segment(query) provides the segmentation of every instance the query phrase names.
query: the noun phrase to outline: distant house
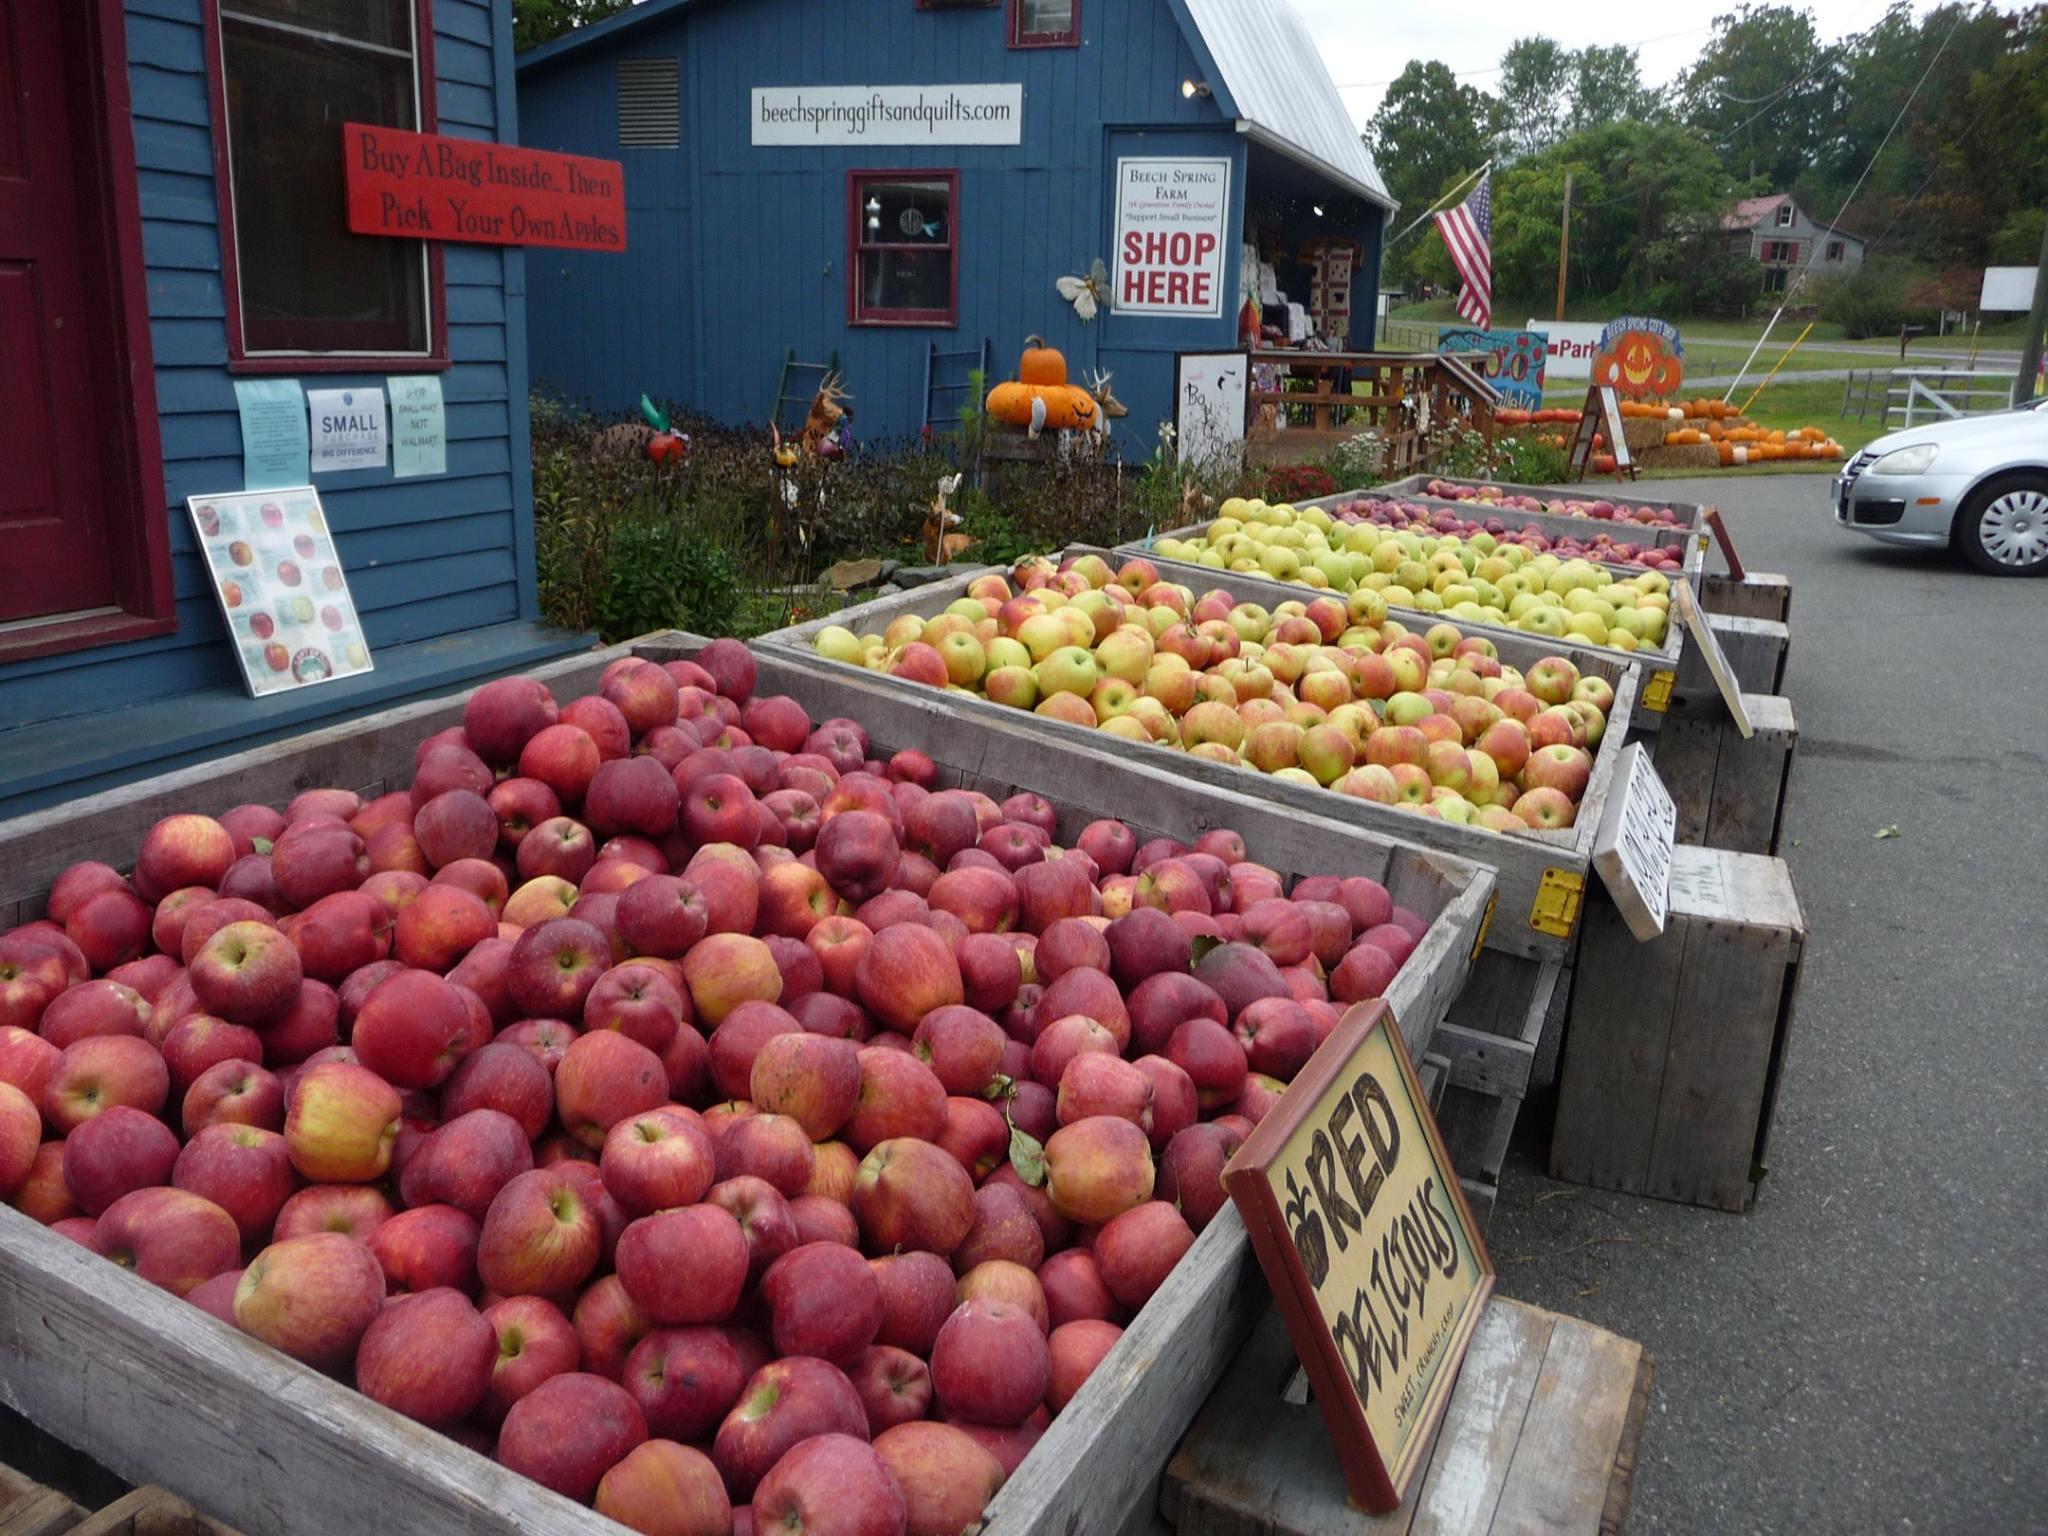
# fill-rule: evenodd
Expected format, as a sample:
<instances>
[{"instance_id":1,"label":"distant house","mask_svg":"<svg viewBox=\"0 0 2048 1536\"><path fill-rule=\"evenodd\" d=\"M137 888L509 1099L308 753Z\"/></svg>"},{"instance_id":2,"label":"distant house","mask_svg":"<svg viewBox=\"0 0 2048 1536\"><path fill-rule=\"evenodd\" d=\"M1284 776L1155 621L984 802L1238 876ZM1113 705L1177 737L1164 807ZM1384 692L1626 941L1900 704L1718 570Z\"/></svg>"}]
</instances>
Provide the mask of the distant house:
<instances>
[{"instance_id":1,"label":"distant house","mask_svg":"<svg viewBox=\"0 0 2048 1536\"><path fill-rule=\"evenodd\" d=\"M1814 220L1787 194L1741 200L1721 224L1732 249L1746 253L1763 267L1763 291L1782 292L1795 271L1808 267L1815 276L1834 277L1858 270L1863 262L1867 242L1859 236Z\"/></svg>"}]
</instances>

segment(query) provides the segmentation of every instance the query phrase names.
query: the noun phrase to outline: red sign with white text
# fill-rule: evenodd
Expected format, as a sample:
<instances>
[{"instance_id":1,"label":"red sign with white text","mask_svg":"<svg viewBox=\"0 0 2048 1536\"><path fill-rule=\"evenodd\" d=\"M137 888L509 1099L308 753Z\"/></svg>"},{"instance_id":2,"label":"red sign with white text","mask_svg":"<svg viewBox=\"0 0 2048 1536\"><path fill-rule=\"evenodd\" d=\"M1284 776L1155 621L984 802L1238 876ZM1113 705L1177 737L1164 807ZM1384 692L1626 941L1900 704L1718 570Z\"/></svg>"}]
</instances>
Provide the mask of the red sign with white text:
<instances>
[{"instance_id":1,"label":"red sign with white text","mask_svg":"<svg viewBox=\"0 0 2048 1536\"><path fill-rule=\"evenodd\" d=\"M358 234L447 241L618 250L627 247L621 163L351 122L342 126L349 225Z\"/></svg>"}]
</instances>

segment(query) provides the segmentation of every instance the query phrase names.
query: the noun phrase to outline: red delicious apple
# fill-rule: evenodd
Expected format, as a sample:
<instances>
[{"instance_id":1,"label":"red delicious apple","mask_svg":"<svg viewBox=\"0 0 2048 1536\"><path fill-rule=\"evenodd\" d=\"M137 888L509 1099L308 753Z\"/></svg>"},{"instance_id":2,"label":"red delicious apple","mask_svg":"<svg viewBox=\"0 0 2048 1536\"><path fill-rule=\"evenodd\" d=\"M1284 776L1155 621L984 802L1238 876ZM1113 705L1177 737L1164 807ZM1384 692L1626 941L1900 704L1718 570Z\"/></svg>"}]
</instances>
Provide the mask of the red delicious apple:
<instances>
[{"instance_id":1,"label":"red delicious apple","mask_svg":"<svg viewBox=\"0 0 2048 1536\"><path fill-rule=\"evenodd\" d=\"M879 1285L858 1251L832 1243L811 1243L796 1247L770 1264L760 1280L760 1298L767 1312L773 1340L779 1355L815 1355L848 1370L873 1341L881 1323L883 1310Z\"/></svg>"},{"instance_id":2,"label":"red delicious apple","mask_svg":"<svg viewBox=\"0 0 2048 1536\"><path fill-rule=\"evenodd\" d=\"M210 817L193 814L176 814L157 821L144 836L138 852L135 874L135 888L145 900L156 901L167 893L188 886L215 887L238 855L232 833Z\"/></svg>"},{"instance_id":3,"label":"red delicious apple","mask_svg":"<svg viewBox=\"0 0 2048 1536\"><path fill-rule=\"evenodd\" d=\"M425 887L420 876L395 873L372 875L361 890L341 891L323 897L304 912L286 920L288 936L297 951L302 974L333 985L355 972L385 959L390 950L396 914L383 893L389 892L401 914Z\"/></svg>"},{"instance_id":4,"label":"red delicious apple","mask_svg":"<svg viewBox=\"0 0 2048 1536\"><path fill-rule=\"evenodd\" d=\"M11 1200L12 1206L30 1219L44 1225L52 1225L66 1219L92 1220L81 1216L64 1180L63 1165L66 1142L46 1141L38 1148L27 1173L14 1190Z\"/></svg>"},{"instance_id":5,"label":"red delicious apple","mask_svg":"<svg viewBox=\"0 0 2048 1536\"><path fill-rule=\"evenodd\" d=\"M374 1229L367 1242L384 1272L389 1295L418 1293L446 1286L471 1295L477 1288L476 1256L481 1233L477 1221L450 1205L428 1204L397 1213Z\"/></svg>"},{"instance_id":6,"label":"red delicious apple","mask_svg":"<svg viewBox=\"0 0 2048 1536\"><path fill-rule=\"evenodd\" d=\"M800 1124L786 1115L756 1112L728 1125L717 1137L717 1169L720 1180L746 1176L762 1178L789 1199L806 1190L815 1168L815 1150Z\"/></svg>"},{"instance_id":7,"label":"red delicious apple","mask_svg":"<svg viewBox=\"0 0 2048 1536\"><path fill-rule=\"evenodd\" d=\"M675 876L655 875L635 883L622 894L616 915L621 934L637 954L681 958L707 932L708 914L703 895L693 883Z\"/></svg>"},{"instance_id":8,"label":"red delicious apple","mask_svg":"<svg viewBox=\"0 0 2048 1536\"><path fill-rule=\"evenodd\" d=\"M1145 1133L1128 1120L1097 1115L1060 1128L1045 1144L1046 1192L1059 1215L1087 1225L1100 1225L1150 1198L1154 1182L1153 1158Z\"/></svg>"},{"instance_id":9,"label":"red delicious apple","mask_svg":"<svg viewBox=\"0 0 2048 1536\"><path fill-rule=\"evenodd\" d=\"M986 1178L1007 1158L1010 1139L1010 1127L1002 1111L984 1099L956 1095L948 1098L945 1121L935 1143L953 1156L977 1183Z\"/></svg>"},{"instance_id":10,"label":"red delicious apple","mask_svg":"<svg viewBox=\"0 0 2048 1536\"><path fill-rule=\"evenodd\" d=\"M615 1275L604 1275L585 1288L572 1311L572 1322L581 1343L583 1370L618 1381L633 1349L652 1328Z\"/></svg>"},{"instance_id":11,"label":"red delicious apple","mask_svg":"<svg viewBox=\"0 0 2048 1536\"><path fill-rule=\"evenodd\" d=\"M310 821L289 827L276 842L270 855L273 879L279 893L290 906L302 910L327 894L359 886L372 871L363 840L344 826Z\"/></svg>"},{"instance_id":12,"label":"red delicious apple","mask_svg":"<svg viewBox=\"0 0 2048 1536\"><path fill-rule=\"evenodd\" d=\"M825 1433L797 1444L763 1477L752 1499L760 1529L810 1533L814 1536L901 1536L907 1526L904 1496L887 1466L860 1434Z\"/></svg>"},{"instance_id":13,"label":"red delicious apple","mask_svg":"<svg viewBox=\"0 0 2048 1536\"><path fill-rule=\"evenodd\" d=\"M91 1243L94 1251L178 1296L184 1296L205 1281L238 1265L242 1241L232 1216L209 1200L179 1188L149 1187L134 1190L109 1205L96 1221Z\"/></svg>"},{"instance_id":14,"label":"red delicious apple","mask_svg":"<svg viewBox=\"0 0 2048 1536\"><path fill-rule=\"evenodd\" d=\"M498 823L497 851L502 855L516 855L519 846L534 828L562 814L562 798L553 786L536 777L522 776L499 781L485 797ZM589 757L593 766L597 760L593 746Z\"/></svg>"},{"instance_id":15,"label":"red delicious apple","mask_svg":"<svg viewBox=\"0 0 2048 1536\"><path fill-rule=\"evenodd\" d=\"M1207 1018L1189 1019L1173 1032L1163 1053L1167 1059L1183 1069L1195 1083L1201 1107L1210 1111L1235 1101L1248 1070L1244 1048L1231 1032Z\"/></svg>"},{"instance_id":16,"label":"red delicious apple","mask_svg":"<svg viewBox=\"0 0 2048 1536\"><path fill-rule=\"evenodd\" d=\"M336 1044L339 1038L340 1001L336 990L320 980L309 979L302 984L298 1000L284 1019L262 1031L265 1064L275 1069L295 1065Z\"/></svg>"},{"instance_id":17,"label":"red delicious apple","mask_svg":"<svg viewBox=\"0 0 2048 1536\"><path fill-rule=\"evenodd\" d=\"M0 1082L0 1201L10 1200L26 1181L34 1167L40 1149L42 1125L40 1113L27 1095L10 1083Z\"/></svg>"},{"instance_id":18,"label":"red delicious apple","mask_svg":"<svg viewBox=\"0 0 2048 1536\"><path fill-rule=\"evenodd\" d=\"M366 1182L381 1176L389 1165L402 1105L398 1093L377 1074L357 1064L337 1061L308 1066L291 1086L284 1133L294 1166L307 1179L328 1183Z\"/></svg>"},{"instance_id":19,"label":"red delicious apple","mask_svg":"<svg viewBox=\"0 0 2048 1536\"><path fill-rule=\"evenodd\" d=\"M595 1199L566 1164L520 1173L499 1190L484 1216L478 1247L478 1271L486 1288L501 1295L561 1296L583 1283L598 1262L603 1236Z\"/></svg>"},{"instance_id":20,"label":"red delicious apple","mask_svg":"<svg viewBox=\"0 0 2048 1536\"><path fill-rule=\"evenodd\" d=\"M964 992L959 966L945 940L928 928L904 922L881 930L870 940L859 960L855 981L863 1004L879 1021L908 1035L934 1009L964 1002Z\"/></svg>"},{"instance_id":21,"label":"red delicious apple","mask_svg":"<svg viewBox=\"0 0 2048 1536\"><path fill-rule=\"evenodd\" d=\"M969 1301L961 1304L940 1330L932 1349L931 1368L934 1394L949 1416L995 1427L1021 1424L1044 1399L1050 1382L1050 1356L1045 1332L1027 1311L1000 1301Z\"/></svg>"},{"instance_id":22,"label":"red delicious apple","mask_svg":"<svg viewBox=\"0 0 2048 1536\"><path fill-rule=\"evenodd\" d=\"M1121 1337L1123 1330L1112 1322L1089 1319L1070 1322L1054 1329L1049 1339L1051 1371L1047 1402L1055 1414L1062 1411Z\"/></svg>"},{"instance_id":23,"label":"red delicious apple","mask_svg":"<svg viewBox=\"0 0 2048 1536\"><path fill-rule=\"evenodd\" d=\"M904 1349L920 1357L929 1355L938 1331L955 1307L955 1276L945 1257L929 1252L912 1251L868 1260L883 1298L883 1318L875 1340L880 1345Z\"/></svg>"},{"instance_id":24,"label":"red delicious apple","mask_svg":"<svg viewBox=\"0 0 2048 1536\"><path fill-rule=\"evenodd\" d=\"M515 1178L533 1168L531 1147L521 1124L499 1110L484 1108L465 1112L433 1130L407 1161L399 1184L406 1205L450 1204L476 1220L483 1220L498 1193Z\"/></svg>"},{"instance_id":25,"label":"red delicious apple","mask_svg":"<svg viewBox=\"0 0 2048 1536\"><path fill-rule=\"evenodd\" d=\"M54 924L63 927L88 898L105 890L129 890L129 882L112 866L100 861L80 861L69 865L60 872L52 883L45 901L45 915ZM190 883L212 884L212 881Z\"/></svg>"},{"instance_id":26,"label":"red delicious apple","mask_svg":"<svg viewBox=\"0 0 2048 1536\"><path fill-rule=\"evenodd\" d=\"M1164 1200L1152 1200L1137 1206L1106 1223L1096 1237L1094 1252L1103 1280L1120 1303L1136 1312L1153 1295L1194 1241L1194 1234L1180 1212Z\"/></svg>"},{"instance_id":27,"label":"red delicious apple","mask_svg":"<svg viewBox=\"0 0 2048 1536\"><path fill-rule=\"evenodd\" d=\"M495 1454L500 1463L567 1497L588 1502L604 1474L648 1438L644 1418L630 1395L619 1384L586 1372L568 1372L548 1378L511 1404L500 1431Z\"/></svg>"},{"instance_id":28,"label":"red delicious apple","mask_svg":"<svg viewBox=\"0 0 2048 1536\"><path fill-rule=\"evenodd\" d=\"M539 1139L553 1118L554 1093L552 1076L534 1053L510 1041L498 1040L463 1059L440 1093L441 1115L451 1120L475 1109L494 1109L512 1117L528 1140Z\"/></svg>"},{"instance_id":29,"label":"red delicious apple","mask_svg":"<svg viewBox=\"0 0 2048 1536\"><path fill-rule=\"evenodd\" d=\"M564 1129L585 1146L600 1150L612 1126L629 1117L658 1107L668 1100L668 1075L660 1057L646 1047L612 1030L594 1030L573 1040L556 1068L554 1079L557 1111Z\"/></svg>"},{"instance_id":30,"label":"red delicious apple","mask_svg":"<svg viewBox=\"0 0 2048 1536\"><path fill-rule=\"evenodd\" d=\"M1034 1272L1044 1260L1045 1240L1036 1218L1015 1186L991 1183L976 1191L974 1202L974 1224L953 1254L954 1265L963 1275L987 1263L1002 1262Z\"/></svg>"},{"instance_id":31,"label":"red delicious apple","mask_svg":"<svg viewBox=\"0 0 2048 1536\"><path fill-rule=\"evenodd\" d=\"M448 1078L473 1045L476 1024L469 1004L460 990L428 971L405 970L388 977L370 993L356 1017L350 1044L363 1065L397 1087L419 1089L436 1087Z\"/></svg>"},{"instance_id":32,"label":"red delicious apple","mask_svg":"<svg viewBox=\"0 0 2048 1536\"><path fill-rule=\"evenodd\" d=\"M609 944L601 930L579 919L564 917L544 921L526 929L515 942L507 973L507 987L513 1003L528 1016L579 1021L585 997L611 963Z\"/></svg>"},{"instance_id":33,"label":"red delicious apple","mask_svg":"<svg viewBox=\"0 0 2048 1536\"><path fill-rule=\"evenodd\" d=\"M201 1196L227 1212L236 1224L242 1242L253 1243L268 1235L297 1181L281 1134L245 1124L221 1123L200 1128L177 1156L171 1172L171 1185Z\"/></svg>"},{"instance_id":34,"label":"red delicious apple","mask_svg":"<svg viewBox=\"0 0 2048 1536\"><path fill-rule=\"evenodd\" d=\"M483 793L467 788L446 790L419 806L413 821L413 835L424 858L436 870L465 859L486 859L496 850L500 832L498 817Z\"/></svg>"},{"instance_id":35,"label":"red delicious apple","mask_svg":"<svg viewBox=\"0 0 2048 1536\"><path fill-rule=\"evenodd\" d=\"M332 1232L353 1237L365 1242L394 1214L392 1205L378 1189L368 1185L313 1185L294 1192L279 1209L271 1236L276 1240L318 1232Z\"/></svg>"},{"instance_id":36,"label":"red delicious apple","mask_svg":"<svg viewBox=\"0 0 2048 1536\"><path fill-rule=\"evenodd\" d=\"M714 1462L700 1451L669 1439L655 1438L638 1445L601 1477L594 1498L597 1513L630 1528L660 1536L734 1536L736 1516Z\"/></svg>"},{"instance_id":37,"label":"red delicious apple","mask_svg":"<svg viewBox=\"0 0 2048 1536\"><path fill-rule=\"evenodd\" d=\"M15 1087L27 1097L33 1106L41 1106L63 1050L27 1029L13 1025L0 1026L0 1082Z\"/></svg>"},{"instance_id":38,"label":"red delicious apple","mask_svg":"<svg viewBox=\"0 0 2048 1536\"><path fill-rule=\"evenodd\" d=\"M159 1120L137 1108L118 1104L76 1126L67 1137L63 1168L66 1187L78 1207L88 1215L99 1215L124 1195L138 1189L168 1184L179 1153L176 1136Z\"/></svg>"},{"instance_id":39,"label":"red delicious apple","mask_svg":"<svg viewBox=\"0 0 2048 1536\"><path fill-rule=\"evenodd\" d=\"M765 1476L796 1445L822 1435L866 1436L868 1423L859 1396L844 1374L826 1361L805 1355L773 1361L757 1370L717 1430L712 1455L732 1497L750 1499Z\"/></svg>"},{"instance_id":40,"label":"red delicious apple","mask_svg":"<svg viewBox=\"0 0 2048 1536\"><path fill-rule=\"evenodd\" d=\"M619 1239L616 1267L628 1293L652 1321L663 1324L710 1323L726 1319L737 1303L746 1280L749 1258L746 1240L732 1214L715 1206L702 1205L656 1212L631 1223Z\"/></svg>"},{"instance_id":41,"label":"red delicious apple","mask_svg":"<svg viewBox=\"0 0 2048 1536\"><path fill-rule=\"evenodd\" d=\"M482 1313L497 1336L497 1356L481 1412L486 1422L500 1422L512 1405L546 1380L576 1370L580 1361L581 1345L572 1325L555 1304L537 1296L515 1296L493 1304Z\"/></svg>"},{"instance_id":42,"label":"red delicious apple","mask_svg":"<svg viewBox=\"0 0 2048 1536\"><path fill-rule=\"evenodd\" d=\"M373 1400L432 1427L453 1424L467 1417L482 1401L498 1357L497 1332L461 1292L444 1286L390 1301L364 1333L355 1358L356 1388Z\"/></svg>"},{"instance_id":43,"label":"red delicious apple","mask_svg":"<svg viewBox=\"0 0 2048 1536\"><path fill-rule=\"evenodd\" d=\"M383 1274L368 1246L348 1236L324 1232L286 1239L263 1249L245 1270L233 1301L236 1324L260 1341L319 1369L335 1369L351 1361L359 1341L385 1305Z\"/></svg>"},{"instance_id":44,"label":"red delicious apple","mask_svg":"<svg viewBox=\"0 0 2048 1536\"><path fill-rule=\"evenodd\" d=\"M594 867L596 859L596 840L588 827L567 815L557 815L535 825L521 841L515 856L515 868L523 881L547 876L578 883Z\"/></svg>"},{"instance_id":45,"label":"red delicious apple","mask_svg":"<svg viewBox=\"0 0 2048 1536\"><path fill-rule=\"evenodd\" d=\"M1103 1281L1094 1253L1086 1248L1071 1248L1050 1256L1037 1273L1047 1303L1048 1319L1054 1330L1075 1320L1090 1319L1118 1323L1129 1317Z\"/></svg>"},{"instance_id":46,"label":"red delicious apple","mask_svg":"<svg viewBox=\"0 0 2048 1536\"><path fill-rule=\"evenodd\" d=\"M172 1093L181 1101L200 1076L213 1066L232 1061L259 1064L263 1053L263 1041L256 1031L199 1013L177 1021L165 1036L160 1047L171 1078Z\"/></svg>"},{"instance_id":47,"label":"red delicious apple","mask_svg":"<svg viewBox=\"0 0 2048 1536\"><path fill-rule=\"evenodd\" d=\"M606 1189L629 1214L640 1215L660 1210L691 1205L701 1199L714 1181L715 1155L710 1136L692 1110L657 1108L619 1120L611 1127L604 1142L600 1164Z\"/></svg>"},{"instance_id":48,"label":"red delicious apple","mask_svg":"<svg viewBox=\"0 0 2048 1536\"><path fill-rule=\"evenodd\" d=\"M140 957L151 942L152 913L149 907L124 885L95 892L83 900L64 925L64 933L85 957L93 972L102 974L117 966Z\"/></svg>"},{"instance_id":49,"label":"red delicious apple","mask_svg":"<svg viewBox=\"0 0 2048 1536\"><path fill-rule=\"evenodd\" d=\"M530 677L508 677L485 683L473 693L464 708L463 731L476 752L488 762L504 766L517 760L526 744L557 721L559 710L547 686Z\"/></svg>"},{"instance_id":50,"label":"red delicious apple","mask_svg":"<svg viewBox=\"0 0 2048 1536\"><path fill-rule=\"evenodd\" d=\"M864 1159L853 1192L852 1207L870 1247L884 1251L926 1250L950 1255L973 1225L973 1180L952 1156L928 1141L899 1137L877 1143Z\"/></svg>"},{"instance_id":51,"label":"red delicious apple","mask_svg":"<svg viewBox=\"0 0 2048 1536\"><path fill-rule=\"evenodd\" d=\"M774 1003L782 993L781 971L772 952L762 940L738 933L715 932L695 944L682 959L684 977L697 1016L710 1026L716 1026L737 1008L750 1001Z\"/></svg>"},{"instance_id":52,"label":"red delicious apple","mask_svg":"<svg viewBox=\"0 0 2048 1536\"><path fill-rule=\"evenodd\" d=\"M594 832L603 837L629 833L657 839L675 830L681 797L670 773L656 758L637 756L601 763L590 780L584 801L584 815Z\"/></svg>"},{"instance_id":53,"label":"red delicious apple","mask_svg":"<svg viewBox=\"0 0 2048 1536\"><path fill-rule=\"evenodd\" d=\"M920 1421L899 1423L878 1433L872 1446L902 1493L905 1510L904 1536L953 1536L975 1524L1008 1475L999 1459L957 1425Z\"/></svg>"},{"instance_id":54,"label":"red delicious apple","mask_svg":"<svg viewBox=\"0 0 2048 1536\"><path fill-rule=\"evenodd\" d=\"M655 1329L638 1341L626 1361L620 1381L641 1409L652 1434L697 1442L710 1434L736 1403L747 1377L740 1355L722 1329L701 1327Z\"/></svg>"},{"instance_id":55,"label":"red delicious apple","mask_svg":"<svg viewBox=\"0 0 2048 1536\"><path fill-rule=\"evenodd\" d=\"M433 883L422 890L399 912L393 932L395 956L407 966L445 974L477 946L495 936L498 924L486 902L473 891L453 883Z\"/></svg>"},{"instance_id":56,"label":"red delicious apple","mask_svg":"<svg viewBox=\"0 0 2048 1536\"><path fill-rule=\"evenodd\" d=\"M878 1344L865 1350L848 1372L866 1412L870 1433L878 1436L894 1426L926 1418L932 1397L929 1371L923 1360L906 1350Z\"/></svg>"},{"instance_id":57,"label":"red delicious apple","mask_svg":"<svg viewBox=\"0 0 2048 1536\"><path fill-rule=\"evenodd\" d=\"M59 1051L80 1039L103 1035L144 1036L152 1014L151 1006L136 990L113 980L101 979L74 986L56 995L43 1010L37 1030L41 1037Z\"/></svg>"}]
</instances>

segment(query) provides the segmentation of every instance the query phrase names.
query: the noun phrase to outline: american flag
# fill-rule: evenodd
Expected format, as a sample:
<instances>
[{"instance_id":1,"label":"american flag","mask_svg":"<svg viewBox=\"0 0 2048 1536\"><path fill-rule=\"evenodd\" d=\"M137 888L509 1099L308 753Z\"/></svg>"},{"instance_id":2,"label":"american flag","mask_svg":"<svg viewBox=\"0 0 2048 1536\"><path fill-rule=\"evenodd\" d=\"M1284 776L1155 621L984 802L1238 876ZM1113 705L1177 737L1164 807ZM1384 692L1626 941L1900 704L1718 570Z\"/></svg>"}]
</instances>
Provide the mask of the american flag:
<instances>
[{"instance_id":1,"label":"american flag","mask_svg":"<svg viewBox=\"0 0 2048 1536\"><path fill-rule=\"evenodd\" d=\"M1463 281L1456 305L1457 313L1478 328L1489 328L1491 319L1491 217L1490 170L1462 204L1434 216L1447 249Z\"/></svg>"}]
</instances>

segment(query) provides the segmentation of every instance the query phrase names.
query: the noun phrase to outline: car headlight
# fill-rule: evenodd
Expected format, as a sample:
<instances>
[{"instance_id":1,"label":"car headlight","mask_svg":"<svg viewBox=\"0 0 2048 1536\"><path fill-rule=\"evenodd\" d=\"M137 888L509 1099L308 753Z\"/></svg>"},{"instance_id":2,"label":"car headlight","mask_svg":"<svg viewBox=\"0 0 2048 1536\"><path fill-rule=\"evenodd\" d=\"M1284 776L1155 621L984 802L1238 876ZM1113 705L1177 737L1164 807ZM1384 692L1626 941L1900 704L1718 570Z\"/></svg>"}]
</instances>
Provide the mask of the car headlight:
<instances>
[{"instance_id":1,"label":"car headlight","mask_svg":"<svg viewBox=\"0 0 2048 1536\"><path fill-rule=\"evenodd\" d=\"M1884 455L1873 464L1868 472L1876 475L1907 476L1920 474L1928 470L1937 456L1938 449L1936 444L1921 444L1898 449Z\"/></svg>"}]
</instances>

